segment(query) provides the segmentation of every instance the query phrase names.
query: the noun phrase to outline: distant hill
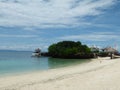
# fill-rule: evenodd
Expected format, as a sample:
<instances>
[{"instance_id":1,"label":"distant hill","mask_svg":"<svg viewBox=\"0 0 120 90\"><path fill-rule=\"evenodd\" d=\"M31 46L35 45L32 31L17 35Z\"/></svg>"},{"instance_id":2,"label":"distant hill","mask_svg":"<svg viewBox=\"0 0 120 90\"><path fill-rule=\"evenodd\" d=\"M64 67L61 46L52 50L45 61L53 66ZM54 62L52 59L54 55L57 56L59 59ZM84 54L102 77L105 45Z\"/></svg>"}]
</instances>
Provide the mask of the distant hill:
<instances>
[{"instance_id":1,"label":"distant hill","mask_svg":"<svg viewBox=\"0 0 120 90\"><path fill-rule=\"evenodd\" d=\"M26 51L14 50L0 50L0 52L33 52L31 51Z\"/></svg>"}]
</instances>

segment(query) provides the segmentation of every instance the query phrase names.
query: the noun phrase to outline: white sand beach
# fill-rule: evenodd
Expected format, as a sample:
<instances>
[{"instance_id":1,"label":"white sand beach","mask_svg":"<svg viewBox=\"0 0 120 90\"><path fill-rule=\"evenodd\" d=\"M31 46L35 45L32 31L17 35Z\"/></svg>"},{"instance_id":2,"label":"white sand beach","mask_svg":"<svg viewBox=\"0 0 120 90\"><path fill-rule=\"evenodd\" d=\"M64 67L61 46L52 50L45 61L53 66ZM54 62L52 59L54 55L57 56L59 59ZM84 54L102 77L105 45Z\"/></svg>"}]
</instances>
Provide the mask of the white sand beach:
<instances>
[{"instance_id":1,"label":"white sand beach","mask_svg":"<svg viewBox=\"0 0 120 90\"><path fill-rule=\"evenodd\" d=\"M65 67L63 68L53 69L45 71L37 72L33 72L16 75L0 77L0 90L120 90L120 59L112 59L112 61L109 57L107 58L103 58L93 59L91 62L78 65L74 66Z\"/></svg>"}]
</instances>

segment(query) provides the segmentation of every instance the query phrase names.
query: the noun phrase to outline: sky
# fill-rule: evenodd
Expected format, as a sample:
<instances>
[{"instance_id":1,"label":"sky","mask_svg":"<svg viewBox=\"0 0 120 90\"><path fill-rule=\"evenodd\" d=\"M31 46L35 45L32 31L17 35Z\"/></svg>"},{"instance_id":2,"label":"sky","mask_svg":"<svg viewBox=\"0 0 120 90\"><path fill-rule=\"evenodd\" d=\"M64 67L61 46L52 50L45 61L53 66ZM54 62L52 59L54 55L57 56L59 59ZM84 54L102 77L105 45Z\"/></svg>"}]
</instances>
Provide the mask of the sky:
<instances>
[{"instance_id":1,"label":"sky","mask_svg":"<svg viewBox=\"0 0 120 90\"><path fill-rule=\"evenodd\" d=\"M42 51L47 51L47 49L51 44L59 42L65 40L80 41L84 44L86 44L89 46L96 46L102 48L109 46L113 47L119 50L120 52L120 0L0 0L0 49L5 50L33 50L38 47L42 49Z\"/></svg>"}]
</instances>

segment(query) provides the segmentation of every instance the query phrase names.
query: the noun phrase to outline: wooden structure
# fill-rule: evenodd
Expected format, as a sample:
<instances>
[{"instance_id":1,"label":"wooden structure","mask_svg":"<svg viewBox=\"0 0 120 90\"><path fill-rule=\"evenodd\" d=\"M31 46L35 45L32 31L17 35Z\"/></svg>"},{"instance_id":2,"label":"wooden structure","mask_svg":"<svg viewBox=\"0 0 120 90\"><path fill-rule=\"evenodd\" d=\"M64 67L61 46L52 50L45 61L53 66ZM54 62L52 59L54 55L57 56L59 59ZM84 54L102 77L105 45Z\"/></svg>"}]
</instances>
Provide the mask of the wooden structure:
<instances>
[{"instance_id":1,"label":"wooden structure","mask_svg":"<svg viewBox=\"0 0 120 90\"><path fill-rule=\"evenodd\" d=\"M40 57L41 55L41 50L38 48L34 50L36 51L32 53L32 57Z\"/></svg>"}]
</instances>

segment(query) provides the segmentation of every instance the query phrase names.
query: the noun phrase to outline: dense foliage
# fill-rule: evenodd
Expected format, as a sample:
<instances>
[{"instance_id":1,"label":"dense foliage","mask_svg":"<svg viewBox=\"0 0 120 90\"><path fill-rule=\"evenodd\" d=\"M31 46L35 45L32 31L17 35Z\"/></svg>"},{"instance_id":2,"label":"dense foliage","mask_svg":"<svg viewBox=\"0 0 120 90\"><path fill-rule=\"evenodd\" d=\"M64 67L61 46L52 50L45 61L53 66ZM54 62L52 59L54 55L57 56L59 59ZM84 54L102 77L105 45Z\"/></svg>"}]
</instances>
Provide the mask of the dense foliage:
<instances>
[{"instance_id":1,"label":"dense foliage","mask_svg":"<svg viewBox=\"0 0 120 90\"><path fill-rule=\"evenodd\" d=\"M79 42L69 41L63 41L61 42L56 43L58 44L53 44L49 46L48 51L49 55L53 57L66 58L91 58L92 57L90 48L88 48L88 46L80 44L82 43L78 41Z\"/></svg>"}]
</instances>

